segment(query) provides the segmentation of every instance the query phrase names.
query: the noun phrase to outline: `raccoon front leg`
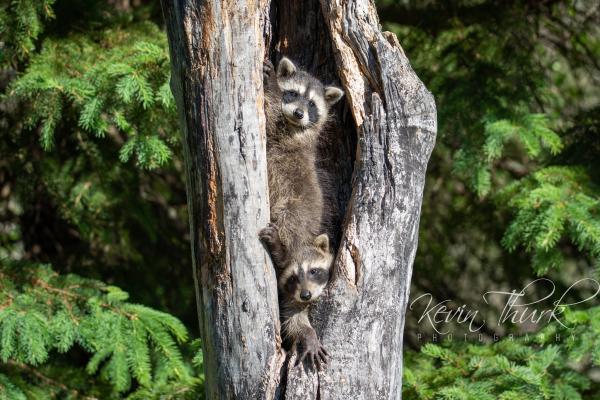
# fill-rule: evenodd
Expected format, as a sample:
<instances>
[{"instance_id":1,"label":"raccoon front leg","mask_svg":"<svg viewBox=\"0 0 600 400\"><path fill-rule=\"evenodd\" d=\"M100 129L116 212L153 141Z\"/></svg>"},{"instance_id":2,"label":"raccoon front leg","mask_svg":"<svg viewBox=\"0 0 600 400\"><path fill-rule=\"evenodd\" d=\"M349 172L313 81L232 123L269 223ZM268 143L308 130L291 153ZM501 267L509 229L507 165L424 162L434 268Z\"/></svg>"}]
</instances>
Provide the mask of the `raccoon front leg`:
<instances>
[{"instance_id":1,"label":"raccoon front leg","mask_svg":"<svg viewBox=\"0 0 600 400\"><path fill-rule=\"evenodd\" d=\"M266 82L267 81L275 76L275 69L271 61L267 59L263 63L263 78Z\"/></svg>"},{"instance_id":2,"label":"raccoon front leg","mask_svg":"<svg viewBox=\"0 0 600 400\"><path fill-rule=\"evenodd\" d=\"M278 227L272 223L268 223L266 227L262 229L259 233L259 237L266 245L277 268L281 268L285 265L287 253L285 247L280 239Z\"/></svg>"},{"instance_id":3,"label":"raccoon front leg","mask_svg":"<svg viewBox=\"0 0 600 400\"><path fill-rule=\"evenodd\" d=\"M294 343L297 354L297 358L294 366L297 366L305 360L306 360L309 366L320 369L322 364L327 364L327 358L328 354L320 342L314 329L309 322L307 309L294 314L283 320L282 328L284 338Z\"/></svg>"},{"instance_id":4,"label":"raccoon front leg","mask_svg":"<svg viewBox=\"0 0 600 400\"><path fill-rule=\"evenodd\" d=\"M265 92L267 92L272 95L281 95L280 91L279 86L277 82L277 77L275 69L273 65L270 60L265 60L263 63L263 83Z\"/></svg>"},{"instance_id":5,"label":"raccoon front leg","mask_svg":"<svg viewBox=\"0 0 600 400\"><path fill-rule=\"evenodd\" d=\"M298 358L295 363L296 366L306 359L309 365L320 369L322 364L327 365L327 358L328 354L320 342L313 328L311 327L298 339L297 346Z\"/></svg>"}]
</instances>

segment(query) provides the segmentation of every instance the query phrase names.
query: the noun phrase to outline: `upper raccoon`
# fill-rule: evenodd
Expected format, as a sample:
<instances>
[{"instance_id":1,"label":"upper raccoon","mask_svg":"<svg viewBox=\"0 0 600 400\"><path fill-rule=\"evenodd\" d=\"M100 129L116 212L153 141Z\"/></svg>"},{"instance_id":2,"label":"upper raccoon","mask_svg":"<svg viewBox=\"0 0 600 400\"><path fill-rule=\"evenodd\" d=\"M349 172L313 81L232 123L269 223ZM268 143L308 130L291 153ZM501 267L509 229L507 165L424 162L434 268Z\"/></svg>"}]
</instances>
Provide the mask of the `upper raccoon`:
<instances>
[{"instance_id":1,"label":"upper raccoon","mask_svg":"<svg viewBox=\"0 0 600 400\"><path fill-rule=\"evenodd\" d=\"M277 226L284 251L295 253L294 248L312 244L313 239L322 232L322 222L324 209L322 190L316 165L317 139L328 118L329 108L343 97L343 90L333 86L325 86L310 74L297 68L290 60L284 57L280 62L274 75L272 64L265 62L265 112L267 124L267 163L271 212L271 222ZM274 254L281 249L274 248Z\"/></svg>"},{"instance_id":2,"label":"upper raccoon","mask_svg":"<svg viewBox=\"0 0 600 400\"><path fill-rule=\"evenodd\" d=\"M264 68L266 81L265 89L267 110L267 135L271 138L285 139L290 138L294 141L300 139L314 140L328 118L329 108L341 99L344 94L342 90L334 86L325 86L317 79L308 73L297 68L292 61L285 57L280 62L274 77L271 63L267 61ZM285 122L276 127L272 125L281 122Z\"/></svg>"}]
</instances>

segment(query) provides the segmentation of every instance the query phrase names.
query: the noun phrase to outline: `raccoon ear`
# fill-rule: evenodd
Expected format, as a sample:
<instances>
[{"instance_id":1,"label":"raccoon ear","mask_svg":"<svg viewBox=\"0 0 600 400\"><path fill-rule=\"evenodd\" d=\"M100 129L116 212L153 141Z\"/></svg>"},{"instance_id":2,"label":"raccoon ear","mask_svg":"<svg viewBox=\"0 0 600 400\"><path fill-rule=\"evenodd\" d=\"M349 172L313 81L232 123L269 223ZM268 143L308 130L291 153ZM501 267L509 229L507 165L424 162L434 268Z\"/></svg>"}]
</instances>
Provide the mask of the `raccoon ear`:
<instances>
[{"instance_id":1,"label":"raccoon ear","mask_svg":"<svg viewBox=\"0 0 600 400\"><path fill-rule=\"evenodd\" d=\"M289 77L295 74L297 69L293 62L289 59L287 57L283 57L280 61L277 68L277 76L280 77Z\"/></svg>"},{"instance_id":2,"label":"raccoon ear","mask_svg":"<svg viewBox=\"0 0 600 400\"><path fill-rule=\"evenodd\" d=\"M336 103L343 97L344 93L340 88L333 86L329 86L325 88L325 99L328 105L331 106Z\"/></svg>"},{"instance_id":3,"label":"raccoon ear","mask_svg":"<svg viewBox=\"0 0 600 400\"><path fill-rule=\"evenodd\" d=\"M320 250L325 253L329 253L329 240L327 234L322 234L318 236L317 236L314 241L314 245Z\"/></svg>"}]
</instances>

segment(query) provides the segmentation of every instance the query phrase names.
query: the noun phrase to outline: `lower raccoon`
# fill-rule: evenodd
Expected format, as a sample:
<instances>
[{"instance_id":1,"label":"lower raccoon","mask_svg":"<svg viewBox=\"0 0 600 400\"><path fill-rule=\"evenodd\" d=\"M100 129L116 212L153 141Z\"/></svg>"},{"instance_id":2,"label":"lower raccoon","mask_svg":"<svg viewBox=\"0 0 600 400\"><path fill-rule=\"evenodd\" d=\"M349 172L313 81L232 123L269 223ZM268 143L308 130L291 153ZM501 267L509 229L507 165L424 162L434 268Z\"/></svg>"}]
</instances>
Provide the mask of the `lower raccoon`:
<instances>
[{"instance_id":1,"label":"lower raccoon","mask_svg":"<svg viewBox=\"0 0 600 400\"><path fill-rule=\"evenodd\" d=\"M296 365L306 359L309 364L320 368L321 364L327 363L326 357L328 354L321 344L314 329L310 323L308 315L311 304L319 298L328 283L330 275L330 270L333 260L329 247L329 240L327 234L321 234L315 238L314 243L310 246L305 246L295 253L289 254L282 261L281 267L277 269L277 276L280 312L282 324L282 335L285 347L289 348L295 346L298 354Z\"/></svg>"},{"instance_id":2,"label":"lower raccoon","mask_svg":"<svg viewBox=\"0 0 600 400\"><path fill-rule=\"evenodd\" d=\"M328 119L329 108L343 96L343 91L337 87L325 86L311 75L299 69L288 58L282 58L275 72L271 63L266 61L264 68L265 78L265 111L267 123L267 158L271 223L260 232L260 237L267 245L277 269L283 336L288 343L302 346L299 362L306 357L310 363L317 365L325 361L325 353L308 319L308 305L319 297L329 278L329 272L333 257L330 252L328 235L321 234L324 209L322 189L316 165L317 141L320 133Z\"/></svg>"}]
</instances>

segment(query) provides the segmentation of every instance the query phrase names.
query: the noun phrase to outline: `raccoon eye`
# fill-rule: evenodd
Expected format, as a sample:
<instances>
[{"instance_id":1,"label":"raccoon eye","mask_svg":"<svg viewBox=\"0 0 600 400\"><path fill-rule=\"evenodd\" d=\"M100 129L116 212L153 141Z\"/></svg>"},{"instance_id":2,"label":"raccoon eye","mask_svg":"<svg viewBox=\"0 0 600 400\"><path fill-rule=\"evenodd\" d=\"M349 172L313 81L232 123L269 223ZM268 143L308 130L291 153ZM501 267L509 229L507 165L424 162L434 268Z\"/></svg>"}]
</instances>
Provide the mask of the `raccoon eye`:
<instances>
[{"instance_id":1,"label":"raccoon eye","mask_svg":"<svg viewBox=\"0 0 600 400\"><path fill-rule=\"evenodd\" d=\"M318 269L312 269L309 271L311 275L317 275L319 273Z\"/></svg>"},{"instance_id":2,"label":"raccoon eye","mask_svg":"<svg viewBox=\"0 0 600 400\"><path fill-rule=\"evenodd\" d=\"M288 283L296 283L298 280L298 278L294 275L293 275L288 278Z\"/></svg>"},{"instance_id":3,"label":"raccoon eye","mask_svg":"<svg viewBox=\"0 0 600 400\"><path fill-rule=\"evenodd\" d=\"M298 97L298 93L297 91L289 90L291 91L287 91L286 93L289 97L294 98Z\"/></svg>"},{"instance_id":4,"label":"raccoon eye","mask_svg":"<svg viewBox=\"0 0 600 400\"><path fill-rule=\"evenodd\" d=\"M314 101L310 100L309 102L309 106L312 108L314 108L316 105Z\"/></svg>"}]
</instances>

